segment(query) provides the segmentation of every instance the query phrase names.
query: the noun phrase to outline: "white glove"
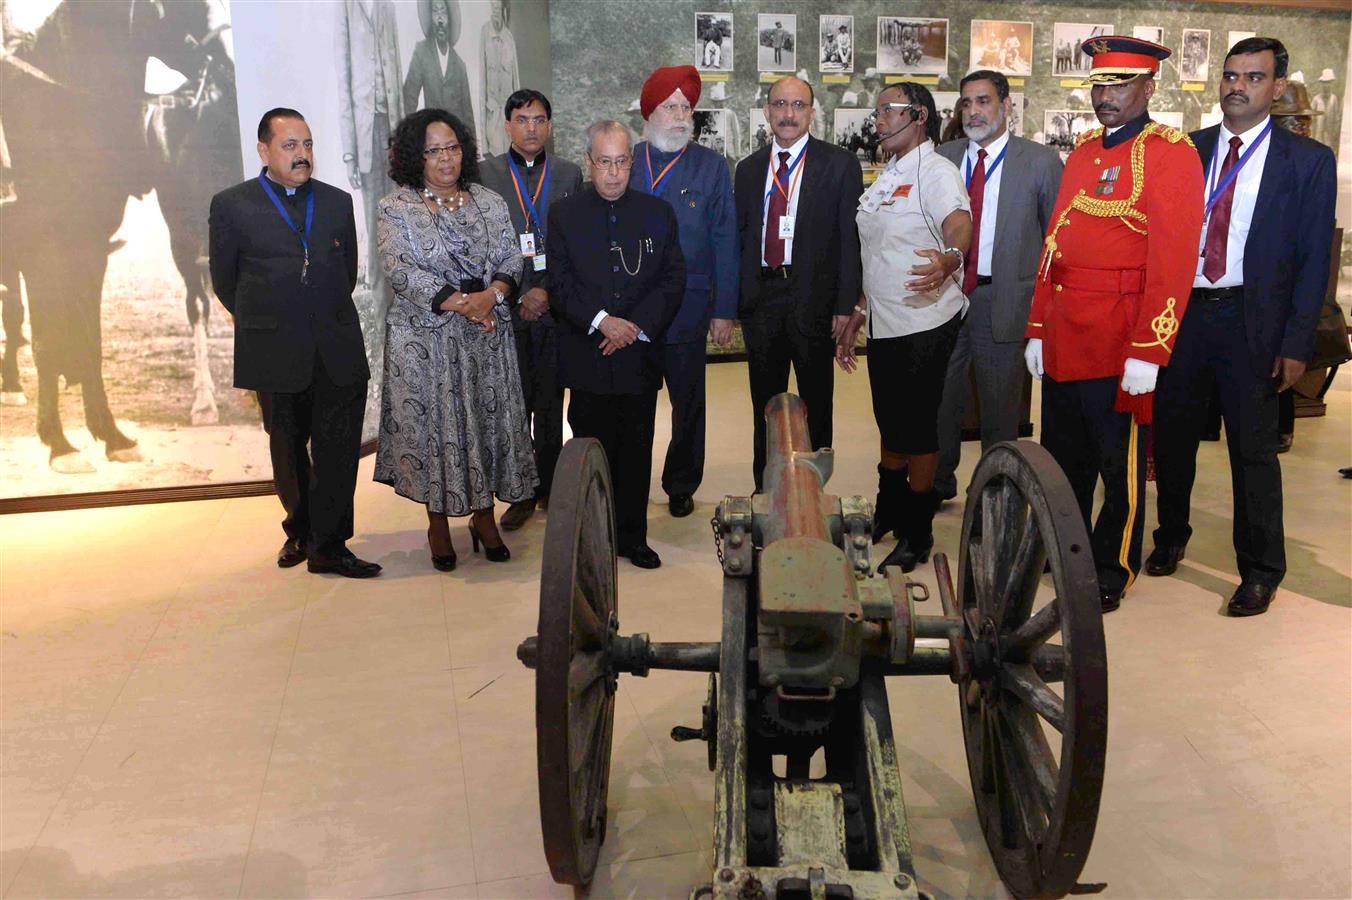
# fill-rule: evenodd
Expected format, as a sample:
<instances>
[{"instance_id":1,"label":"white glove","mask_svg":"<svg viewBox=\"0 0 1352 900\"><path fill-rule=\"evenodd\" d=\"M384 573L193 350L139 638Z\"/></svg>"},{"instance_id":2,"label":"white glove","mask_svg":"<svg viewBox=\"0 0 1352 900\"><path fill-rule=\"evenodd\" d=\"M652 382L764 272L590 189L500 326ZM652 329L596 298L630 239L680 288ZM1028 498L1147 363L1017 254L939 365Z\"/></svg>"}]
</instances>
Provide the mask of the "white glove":
<instances>
[{"instance_id":1,"label":"white glove","mask_svg":"<svg viewBox=\"0 0 1352 900\"><path fill-rule=\"evenodd\" d=\"M1041 380L1044 374L1043 359L1043 339L1028 339L1024 354L1027 368L1031 375L1037 380Z\"/></svg>"},{"instance_id":2,"label":"white glove","mask_svg":"<svg viewBox=\"0 0 1352 900\"><path fill-rule=\"evenodd\" d=\"M1132 358L1128 358L1125 362L1123 377L1121 383L1121 387L1128 395L1137 395L1149 393L1155 390L1159 368L1158 364L1143 361Z\"/></svg>"}]
</instances>

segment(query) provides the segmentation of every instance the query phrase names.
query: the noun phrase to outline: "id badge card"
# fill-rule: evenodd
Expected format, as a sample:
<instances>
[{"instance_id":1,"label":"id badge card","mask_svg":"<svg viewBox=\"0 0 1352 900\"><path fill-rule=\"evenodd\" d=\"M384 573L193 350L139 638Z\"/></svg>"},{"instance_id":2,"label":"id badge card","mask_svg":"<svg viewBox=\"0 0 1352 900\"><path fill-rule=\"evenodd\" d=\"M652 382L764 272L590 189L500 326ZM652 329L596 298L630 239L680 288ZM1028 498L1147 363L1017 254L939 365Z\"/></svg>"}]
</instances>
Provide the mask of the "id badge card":
<instances>
[{"instance_id":1,"label":"id badge card","mask_svg":"<svg viewBox=\"0 0 1352 900\"><path fill-rule=\"evenodd\" d=\"M532 257L533 269L536 272L541 272L546 270L546 255L542 253Z\"/></svg>"},{"instance_id":2,"label":"id badge card","mask_svg":"<svg viewBox=\"0 0 1352 900\"><path fill-rule=\"evenodd\" d=\"M532 232L519 233L520 250L522 255L526 257L534 257L536 252L535 243L535 236Z\"/></svg>"},{"instance_id":3,"label":"id badge card","mask_svg":"<svg viewBox=\"0 0 1352 900\"><path fill-rule=\"evenodd\" d=\"M779 218L778 237L782 239L791 240L794 236L794 232L795 216L781 215Z\"/></svg>"}]
</instances>

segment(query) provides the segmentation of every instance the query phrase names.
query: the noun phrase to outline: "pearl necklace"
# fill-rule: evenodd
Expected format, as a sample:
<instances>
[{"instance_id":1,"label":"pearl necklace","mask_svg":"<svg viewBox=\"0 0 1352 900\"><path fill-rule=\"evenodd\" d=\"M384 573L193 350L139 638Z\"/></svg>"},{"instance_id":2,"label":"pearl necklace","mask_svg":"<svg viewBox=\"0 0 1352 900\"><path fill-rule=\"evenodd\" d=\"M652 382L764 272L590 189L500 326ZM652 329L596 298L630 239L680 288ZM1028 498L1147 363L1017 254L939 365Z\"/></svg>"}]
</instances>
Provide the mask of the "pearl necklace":
<instances>
[{"instance_id":1,"label":"pearl necklace","mask_svg":"<svg viewBox=\"0 0 1352 900\"><path fill-rule=\"evenodd\" d=\"M432 200L439 207L454 211L463 208L466 203L466 192L458 191L455 199L444 199L438 196L425 187L422 194L428 199Z\"/></svg>"}]
</instances>

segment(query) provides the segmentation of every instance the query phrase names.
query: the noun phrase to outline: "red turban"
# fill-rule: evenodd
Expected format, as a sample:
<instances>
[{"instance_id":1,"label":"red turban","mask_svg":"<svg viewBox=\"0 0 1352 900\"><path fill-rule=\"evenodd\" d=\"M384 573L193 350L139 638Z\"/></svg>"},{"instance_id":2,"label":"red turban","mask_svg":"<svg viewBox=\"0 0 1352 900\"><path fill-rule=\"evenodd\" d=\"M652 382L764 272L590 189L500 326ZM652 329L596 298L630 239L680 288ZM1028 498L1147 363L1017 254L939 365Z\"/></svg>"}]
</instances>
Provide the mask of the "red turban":
<instances>
[{"instance_id":1,"label":"red turban","mask_svg":"<svg viewBox=\"0 0 1352 900\"><path fill-rule=\"evenodd\" d=\"M644 83L640 97L640 107L643 118L647 120L654 109L667 100L676 89L680 89L693 108L696 105L701 93L701 81L698 70L692 65L659 68L654 71Z\"/></svg>"}]
</instances>

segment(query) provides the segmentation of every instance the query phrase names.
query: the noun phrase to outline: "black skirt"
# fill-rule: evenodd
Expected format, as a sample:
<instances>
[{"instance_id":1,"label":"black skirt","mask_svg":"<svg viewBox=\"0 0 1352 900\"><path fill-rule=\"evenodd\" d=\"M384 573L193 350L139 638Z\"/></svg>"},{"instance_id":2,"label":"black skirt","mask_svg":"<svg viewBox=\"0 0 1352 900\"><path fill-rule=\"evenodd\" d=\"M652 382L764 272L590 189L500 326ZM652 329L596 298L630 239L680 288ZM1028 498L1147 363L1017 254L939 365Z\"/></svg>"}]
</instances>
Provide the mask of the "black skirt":
<instances>
[{"instance_id":1,"label":"black skirt","mask_svg":"<svg viewBox=\"0 0 1352 900\"><path fill-rule=\"evenodd\" d=\"M929 330L891 338L872 338L868 341L866 358L875 420L880 431L883 448L894 453L918 455L938 452L937 418L949 359L954 349L963 319L963 315L955 315L948 322Z\"/></svg>"}]
</instances>

